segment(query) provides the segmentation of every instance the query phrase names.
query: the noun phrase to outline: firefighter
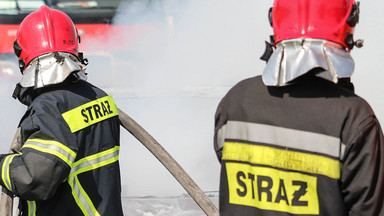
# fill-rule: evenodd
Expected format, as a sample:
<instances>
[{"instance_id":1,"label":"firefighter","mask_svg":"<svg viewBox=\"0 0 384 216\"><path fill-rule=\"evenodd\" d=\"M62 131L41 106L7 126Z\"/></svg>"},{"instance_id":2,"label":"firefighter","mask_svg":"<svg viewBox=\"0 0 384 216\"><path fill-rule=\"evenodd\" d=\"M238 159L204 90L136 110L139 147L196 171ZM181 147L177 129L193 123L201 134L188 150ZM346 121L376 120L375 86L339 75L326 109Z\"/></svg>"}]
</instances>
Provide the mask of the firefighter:
<instances>
[{"instance_id":1,"label":"firefighter","mask_svg":"<svg viewBox=\"0 0 384 216\"><path fill-rule=\"evenodd\" d=\"M31 13L22 21L17 32L14 50L19 59L22 77L14 94L20 102L29 107L20 122L22 143L21 151L10 154L3 154L0 158L0 184L20 198L20 208L23 215L44 216L64 216L92 215L113 216L122 215L121 192L121 184L118 157L120 145L119 141L120 133L117 107L113 99L100 89L87 82L85 73L86 63L78 49L80 39L71 19L64 12L43 6L38 10Z\"/></svg>"},{"instance_id":2,"label":"firefighter","mask_svg":"<svg viewBox=\"0 0 384 216\"><path fill-rule=\"evenodd\" d=\"M377 118L367 102L355 94L350 78L354 69L354 62L350 53L353 47L362 45L361 41L353 39L354 29L359 19L359 3L352 0L275 0L269 14L274 33L274 41L268 52L263 56L267 63L262 75L243 80L234 86L219 103L215 117L214 147L221 164L220 191L219 205L221 216L254 215L279 216L294 215L318 215L325 216L368 215L373 216L384 215L384 140L382 131Z\"/></svg>"}]
</instances>

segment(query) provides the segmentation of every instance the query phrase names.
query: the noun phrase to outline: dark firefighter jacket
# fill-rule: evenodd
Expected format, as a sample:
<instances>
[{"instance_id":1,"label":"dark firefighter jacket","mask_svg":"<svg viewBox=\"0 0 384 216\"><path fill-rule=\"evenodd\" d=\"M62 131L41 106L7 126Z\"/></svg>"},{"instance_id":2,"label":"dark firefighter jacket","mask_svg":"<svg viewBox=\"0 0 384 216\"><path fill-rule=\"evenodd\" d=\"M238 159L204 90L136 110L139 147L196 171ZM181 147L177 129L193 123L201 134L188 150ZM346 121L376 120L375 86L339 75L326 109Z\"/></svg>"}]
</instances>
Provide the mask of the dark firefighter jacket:
<instances>
[{"instance_id":1,"label":"dark firefighter jacket","mask_svg":"<svg viewBox=\"0 0 384 216\"><path fill-rule=\"evenodd\" d=\"M69 82L35 91L29 88L22 90L18 97L20 101L29 106L20 123L22 135L22 147L19 153L6 156L1 162L1 174L0 183L14 194L20 197L23 215L34 216L73 216L88 215L115 216L122 215L120 174L118 161L119 153L119 122L117 108L112 98L98 88L85 81Z\"/></svg>"},{"instance_id":2,"label":"dark firefighter jacket","mask_svg":"<svg viewBox=\"0 0 384 216\"><path fill-rule=\"evenodd\" d=\"M345 88L323 79L312 76L301 78L297 84L283 87L266 87L259 76L240 82L226 94L218 106L215 122L215 149L221 163L220 198L220 216L256 215L261 216L315 215L360 216L364 215L375 216L384 215L383 201L384 191L384 144L383 135L379 123L369 105L364 100Z\"/></svg>"}]
</instances>

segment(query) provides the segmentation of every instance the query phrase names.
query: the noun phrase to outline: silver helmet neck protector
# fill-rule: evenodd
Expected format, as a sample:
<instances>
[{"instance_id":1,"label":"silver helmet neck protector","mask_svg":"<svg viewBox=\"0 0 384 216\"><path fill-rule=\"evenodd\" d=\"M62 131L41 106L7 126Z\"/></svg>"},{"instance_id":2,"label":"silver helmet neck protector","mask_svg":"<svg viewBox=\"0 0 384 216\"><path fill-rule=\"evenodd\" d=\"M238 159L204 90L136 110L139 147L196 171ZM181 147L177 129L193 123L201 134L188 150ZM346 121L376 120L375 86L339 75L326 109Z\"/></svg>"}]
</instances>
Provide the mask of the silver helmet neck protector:
<instances>
[{"instance_id":1,"label":"silver helmet neck protector","mask_svg":"<svg viewBox=\"0 0 384 216\"><path fill-rule=\"evenodd\" d=\"M86 66L79 61L73 54L62 52L53 52L51 53L47 53L33 59L24 70L20 83L21 87L34 87L35 89L63 82L69 75L76 72L79 78L85 80L87 79L85 72Z\"/></svg>"},{"instance_id":2,"label":"silver helmet neck protector","mask_svg":"<svg viewBox=\"0 0 384 216\"><path fill-rule=\"evenodd\" d=\"M344 47L339 44L325 40L315 39L304 39L293 39L281 41L276 45L276 49L270 57L262 74L262 78L265 85L270 86L283 86L291 84L293 80L305 74L315 68L321 68L325 70L316 75L320 77L331 81L337 83L339 78L350 78L354 70L354 61L348 51Z\"/></svg>"}]
</instances>

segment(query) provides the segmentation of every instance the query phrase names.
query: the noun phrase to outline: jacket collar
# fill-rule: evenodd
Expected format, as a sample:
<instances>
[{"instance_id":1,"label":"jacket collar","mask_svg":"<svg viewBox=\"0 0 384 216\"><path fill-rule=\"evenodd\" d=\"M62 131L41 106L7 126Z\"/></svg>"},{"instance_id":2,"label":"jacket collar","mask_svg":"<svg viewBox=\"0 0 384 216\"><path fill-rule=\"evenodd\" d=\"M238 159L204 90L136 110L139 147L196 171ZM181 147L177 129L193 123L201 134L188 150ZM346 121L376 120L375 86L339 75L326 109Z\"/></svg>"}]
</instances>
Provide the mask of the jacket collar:
<instances>
[{"instance_id":1,"label":"jacket collar","mask_svg":"<svg viewBox=\"0 0 384 216\"><path fill-rule=\"evenodd\" d=\"M41 88L27 87L23 87L20 83L16 84L12 97L19 100L23 105L29 106L35 98L39 95L44 92L50 91L57 88L62 85L68 85L68 84L82 80L86 81L86 79L85 75L81 72L75 72L71 74L62 82L57 84L46 86Z\"/></svg>"}]
</instances>

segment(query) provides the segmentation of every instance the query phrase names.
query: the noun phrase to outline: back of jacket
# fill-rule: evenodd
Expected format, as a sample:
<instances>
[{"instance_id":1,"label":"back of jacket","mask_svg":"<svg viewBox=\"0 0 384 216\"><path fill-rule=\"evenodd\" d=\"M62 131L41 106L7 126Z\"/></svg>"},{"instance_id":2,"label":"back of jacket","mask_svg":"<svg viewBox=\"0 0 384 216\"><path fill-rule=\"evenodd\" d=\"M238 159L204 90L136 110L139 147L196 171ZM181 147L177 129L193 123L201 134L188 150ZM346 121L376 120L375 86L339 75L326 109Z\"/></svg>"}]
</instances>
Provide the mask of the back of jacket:
<instances>
[{"instance_id":1,"label":"back of jacket","mask_svg":"<svg viewBox=\"0 0 384 216\"><path fill-rule=\"evenodd\" d=\"M215 122L215 141L214 146L221 164L220 197L220 216L247 215L283 216L288 215L384 215L383 203L384 187L384 163L382 159L384 155L384 143L383 136L379 123L369 105L362 99L346 89L323 79L315 77L305 77L298 84L282 87L266 87L259 76L242 81L229 91L222 100L217 110Z\"/></svg>"},{"instance_id":2,"label":"back of jacket","mask_svg":"<svg viewBox=\"0 0 384 216\"><path fill-rule=\"evenodd\" d=\"M46 89L36 95L26 93L20 97L32 97L32 101L20 124L22 131L23 145L20 154L13 154L5 158L3 165L9 167L3 180L11 191L22 199L21 203L23 215L49 216L74 215L98 215L109 216L123 215L121 203L121 187L119 165L118 161L120 144L119 139L119 122L117 108L112 98L96 87L84 81L79 81L55 86Z\"/></svg>"}]
</instances>

